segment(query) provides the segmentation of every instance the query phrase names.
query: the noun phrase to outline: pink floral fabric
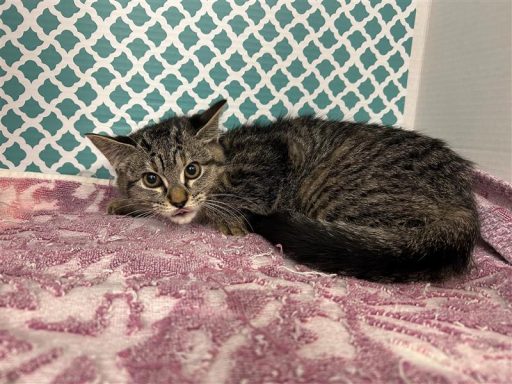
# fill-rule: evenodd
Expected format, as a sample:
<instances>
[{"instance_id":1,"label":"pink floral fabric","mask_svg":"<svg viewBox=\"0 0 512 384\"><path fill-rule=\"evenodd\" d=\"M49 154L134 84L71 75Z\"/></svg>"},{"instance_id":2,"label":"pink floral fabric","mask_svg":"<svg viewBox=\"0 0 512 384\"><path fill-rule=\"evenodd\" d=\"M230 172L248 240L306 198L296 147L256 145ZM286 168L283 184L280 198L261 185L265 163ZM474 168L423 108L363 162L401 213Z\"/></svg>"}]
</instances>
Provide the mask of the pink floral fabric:
<instances>
[{"instance_id":1,"label":"pink floral fabric","mask_svg":"<svg viewBox=\"0 0 512 384\"><path fill-rule=\"evenodd\" d=\"M113 187L98 180L72 178L61 179L0 173L0 382L20 383L509 383L512 376L512 213L512 187L478 172L474 189L478 195L483 239L474 252L474 265L469 274L438 285L425 283L385 285L317 273L285 260L280 252L258 236L226 237L210 229L197 226L177 226L156 220L105 216L105 204L115 193Z\"/></svg>"}]
</instances>

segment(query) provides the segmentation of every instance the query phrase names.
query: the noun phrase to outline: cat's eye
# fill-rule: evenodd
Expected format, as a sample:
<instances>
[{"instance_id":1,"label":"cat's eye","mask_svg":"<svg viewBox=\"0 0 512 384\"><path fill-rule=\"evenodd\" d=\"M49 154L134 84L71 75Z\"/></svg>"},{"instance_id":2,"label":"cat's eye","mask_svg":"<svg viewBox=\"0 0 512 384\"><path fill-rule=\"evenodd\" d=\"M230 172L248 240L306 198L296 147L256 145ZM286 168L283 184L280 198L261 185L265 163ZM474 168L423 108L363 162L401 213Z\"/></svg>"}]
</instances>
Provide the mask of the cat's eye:
<instances>
[{"instance_id":1,"label":"cat's eye","mask_svg":"<svg viewBox=\"0 0 512 384\"><path fill-rule=\"evenodd\" d=\"M142 180L145 186L149 188L155 188L159 187L163 184L161 179L157 174L153 173L145 173L143 176Z\"/></svg>"},{"instance_id":2,"label":"cat's eye","mask_svg":"<svg viewBox=\"0 0 512 384\"><path fill-rule=\"evenodd\" d=\"M185 167L185 176L189 179L195 179L200 176L201 172L201 166L196 162L192 162Z\"/></svg>"}]
</instances>

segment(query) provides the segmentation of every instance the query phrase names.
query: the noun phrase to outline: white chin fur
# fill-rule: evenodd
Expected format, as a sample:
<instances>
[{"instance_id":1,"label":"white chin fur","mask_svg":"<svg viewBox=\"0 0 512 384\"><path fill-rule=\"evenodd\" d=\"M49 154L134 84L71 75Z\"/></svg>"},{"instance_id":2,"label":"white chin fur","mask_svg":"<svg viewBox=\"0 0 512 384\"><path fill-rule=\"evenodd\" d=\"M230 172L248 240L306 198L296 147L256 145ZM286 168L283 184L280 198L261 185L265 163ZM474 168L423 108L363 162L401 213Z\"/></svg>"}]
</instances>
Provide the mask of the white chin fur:
<instances>
[{"instance_id":1,"label":"white chin fur","mask_svg":"<svg viewBox=\"0 0 512 384\"><path fill-rule=\"evenodd\" d=\"M184 215L176 216L167 216L172 222L181 225L190 223L195 217L197 213L197 211L192 211L194 212L190 212Z\"/></svg>"}]
</instances>

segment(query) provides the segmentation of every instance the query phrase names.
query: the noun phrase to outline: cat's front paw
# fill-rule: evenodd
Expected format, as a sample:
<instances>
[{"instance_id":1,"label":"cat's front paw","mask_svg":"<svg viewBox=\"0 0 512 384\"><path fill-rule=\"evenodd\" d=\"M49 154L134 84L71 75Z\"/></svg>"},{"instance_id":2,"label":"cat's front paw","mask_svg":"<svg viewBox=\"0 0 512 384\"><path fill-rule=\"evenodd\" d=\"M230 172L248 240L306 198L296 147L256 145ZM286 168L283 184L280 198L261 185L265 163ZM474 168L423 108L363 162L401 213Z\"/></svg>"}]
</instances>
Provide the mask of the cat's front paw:
<instances>
[{"instance_id":1,"label":"cat's front paw","mask_svg":"<svg viewBox=\"0 0 512 384\"><path fill-rule=\"evenodd\" d=\"M123 208L126 204L124 199L115 199L110 202L109 203L106 210L107 214L112 215L122 215Z\"/></svg>"},{"instance_id":2,"label":"cat's front paw","mask_svg":"<svg viewBox=\"0 0 512 384\"><path fill-rule=\"evenodd\" d=\"M225 235L232 236L244 236L249 233L246 227L238 223L237 224L229 223L230 224L224 223L217 223L215 226L219 231Z\"/></svg>"},{"instance_id":3,"label":"cat's front paw","mask_svg":"<svg viewBox=\"0 0 512 384\"><path fill-rule=\"evenodd\" d=\"M137 213L141 213L144 211L142 206L133 202L132 200L128 199L119 198L117 199L113 199L108 205L106 210L108 215L129 215L136 216Z\"/></svg>"}]
</instances>

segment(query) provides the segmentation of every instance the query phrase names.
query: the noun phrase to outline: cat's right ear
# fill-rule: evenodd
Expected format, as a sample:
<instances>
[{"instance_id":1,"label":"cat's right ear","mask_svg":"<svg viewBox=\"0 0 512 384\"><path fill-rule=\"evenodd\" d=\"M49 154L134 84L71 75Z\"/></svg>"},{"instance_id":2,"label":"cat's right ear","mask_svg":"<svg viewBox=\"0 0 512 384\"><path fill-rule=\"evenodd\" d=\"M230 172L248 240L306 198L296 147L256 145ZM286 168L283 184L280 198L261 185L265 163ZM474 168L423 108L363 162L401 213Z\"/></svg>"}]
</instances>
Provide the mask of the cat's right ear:
<instances>
[{"instance_id":1,"label":"cat's right ear","mask_svg":"<svg viewBox=\"0 0 512 384\"><path fill-rule=\"evenodd\" d=\"M219 119L223 109L227 102L227 101L223 99L218 101L211 106L203 112L195 115L190 118L192 125L196 131L195 137L198 139L206 142L218 139L220 133L219 128Z\"/></svg>"},{"instance_id":2,"label":"cat's right ear","mask_svg":"<svg viewBox=\"0 0 512 384\"><path fill-rule=\"evenodd\" d=\"M122 160L136 151L135 143L130 138L122 136L114 137L90 133L85 135L103 154L114 168L117 168L119 164Z\"/></svg>"}]
</instances>

